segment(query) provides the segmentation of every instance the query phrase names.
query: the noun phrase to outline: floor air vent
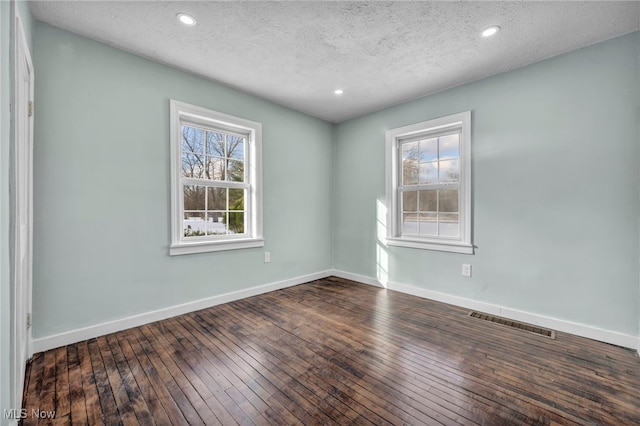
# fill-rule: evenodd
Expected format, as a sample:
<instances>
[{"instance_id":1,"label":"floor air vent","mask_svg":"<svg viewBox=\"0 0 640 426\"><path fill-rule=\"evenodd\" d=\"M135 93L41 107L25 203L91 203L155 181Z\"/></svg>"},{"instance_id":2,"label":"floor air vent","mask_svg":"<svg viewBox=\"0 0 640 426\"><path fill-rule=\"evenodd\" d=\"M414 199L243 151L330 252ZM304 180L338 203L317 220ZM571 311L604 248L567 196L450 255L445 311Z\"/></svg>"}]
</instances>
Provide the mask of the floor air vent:
<instances>
[{"instance_id":1,"label":"floor air vent","mask_svg":"<svg viewBox=\"0 0 640 426\"><path fill-rule=\"evenodd\" d=\"M514 321L499 317L478 312L473 311L469 313L469 316L483 320L522 330L549 338L555 339L555 331L520 322Z\"/></svg>"}]
</instances>

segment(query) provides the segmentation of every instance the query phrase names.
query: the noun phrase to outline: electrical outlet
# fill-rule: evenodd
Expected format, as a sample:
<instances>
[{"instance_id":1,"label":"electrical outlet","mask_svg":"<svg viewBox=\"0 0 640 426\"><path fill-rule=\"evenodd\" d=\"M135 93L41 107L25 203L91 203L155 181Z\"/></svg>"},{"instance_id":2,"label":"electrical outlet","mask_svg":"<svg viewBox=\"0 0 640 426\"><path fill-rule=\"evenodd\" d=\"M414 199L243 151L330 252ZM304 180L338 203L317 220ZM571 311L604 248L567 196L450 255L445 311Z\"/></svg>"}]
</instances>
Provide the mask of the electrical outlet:
<instances>
[{"instance_id":1,"label":"electrical outlet","mask_svg":"<svg viewBox=\"0 0 640 426\"><path fill-rule=\"evenodd\" d=\"M264 263L269 263L271 259L270 252L264 252Z\"/></svg>"},{"instance_id":2,"label":"electrical outlet","mask_svg":"<svg viewBox=\"0 0 640 426\"><path fill-rule=\"evenodd\" d=\"M462 267L462 275L466 277L471 277L471 265L469 264L463 264Z\"/></svg>"}]
</instances>

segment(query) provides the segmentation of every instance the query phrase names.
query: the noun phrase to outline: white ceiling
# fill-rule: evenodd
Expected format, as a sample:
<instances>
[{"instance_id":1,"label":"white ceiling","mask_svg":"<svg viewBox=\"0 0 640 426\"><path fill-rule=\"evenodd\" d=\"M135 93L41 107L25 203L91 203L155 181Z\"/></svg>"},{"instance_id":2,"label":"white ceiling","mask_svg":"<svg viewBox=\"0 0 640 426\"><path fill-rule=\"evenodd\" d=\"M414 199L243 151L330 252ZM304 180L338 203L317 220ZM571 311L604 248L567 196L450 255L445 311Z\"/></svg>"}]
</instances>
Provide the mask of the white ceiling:
<instances>
[{"instance_id":1,"label":"white ceiling","mask_svg":"<svg viewBox=\"0 0 640 426\"><path fill-rule=\"evenodd\" d=\"M346 2L303 1L287 2L146 1L86 1L30 1L31 11L36 19L151 59L216 81L331 122L339 122L428 94L522 66L640 29L640 2L431 2ZM175 14L186 11L197 19L196 27L186 27L178 23ZM503 30L491 39L480 38L480 31L491 25L499 25ZM343 88L345 93L339 97L333 94L335 88Z\"/></svg>"}]
</instances>

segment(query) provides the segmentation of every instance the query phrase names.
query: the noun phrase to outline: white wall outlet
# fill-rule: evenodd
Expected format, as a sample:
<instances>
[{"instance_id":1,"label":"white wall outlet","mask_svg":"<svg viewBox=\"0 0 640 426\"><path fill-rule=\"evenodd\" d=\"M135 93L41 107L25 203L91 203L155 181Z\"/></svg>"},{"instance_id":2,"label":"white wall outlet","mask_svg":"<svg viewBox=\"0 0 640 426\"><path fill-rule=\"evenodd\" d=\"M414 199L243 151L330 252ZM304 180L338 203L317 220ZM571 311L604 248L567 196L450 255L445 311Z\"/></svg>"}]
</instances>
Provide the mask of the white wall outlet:
<instances>
[{"instance_id":1,"label":"white wall outlet","mask_svg":"<svg viewBox=\"0 0 640 426\"><path fill-rule=\"evenodd\" d=\"M270 252L264 252L264 263L269 263L271 260Z\"/></svg>"},{"instance_id":2,"label":"white wall outlet","mask_svg":"<svg viewBox=\"0 0 640 426\"><path fill-rule=\"evenodd\" d=\"M466 277L471 277L471 265L469 264L463 264L462 267L462 275Z\"/></svg>"}]
</instances>

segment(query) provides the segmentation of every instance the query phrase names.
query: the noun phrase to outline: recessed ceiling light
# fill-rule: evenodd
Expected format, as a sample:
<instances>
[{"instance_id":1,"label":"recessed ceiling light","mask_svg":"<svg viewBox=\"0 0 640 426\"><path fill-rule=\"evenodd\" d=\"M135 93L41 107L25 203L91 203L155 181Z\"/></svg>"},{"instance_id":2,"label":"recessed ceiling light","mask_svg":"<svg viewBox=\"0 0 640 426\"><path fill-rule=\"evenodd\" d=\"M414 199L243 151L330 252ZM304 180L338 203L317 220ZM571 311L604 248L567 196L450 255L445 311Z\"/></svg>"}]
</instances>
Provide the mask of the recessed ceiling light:
<instances>
[{"instance_id":1,"label":"recessed ceiling light","mask_svg":"<svg viewBox=\"0 0 640 426\"><path fill-rule=\"evenodd\" d=\"M334 92L335 95L342 95L344 92L344 90L342 89L336 89Z\"/></svg>"},{"instance_id":2,"label":"recessed ceiling light","mask_svg":"<svg viewBox=\"0 0 640 426\"><path fill-rule=\"evenodd\" d=\"M196 20L191 15L184 13L178 13L176 16L179 22L180 22L185 25L189 26L193 26L196 24Z\"/></svg>"},{"instance_id":3,"label":"recessed ceiling light","mask_svg":"<svg viewBox=\"0 0 640 426\"><path fill-rule=\"evenodd\" d=\"M484 37L490 37L498 33L501 29L499 26L491 26L482 31L481 35Z\"/></svg>"}]
</instances>

